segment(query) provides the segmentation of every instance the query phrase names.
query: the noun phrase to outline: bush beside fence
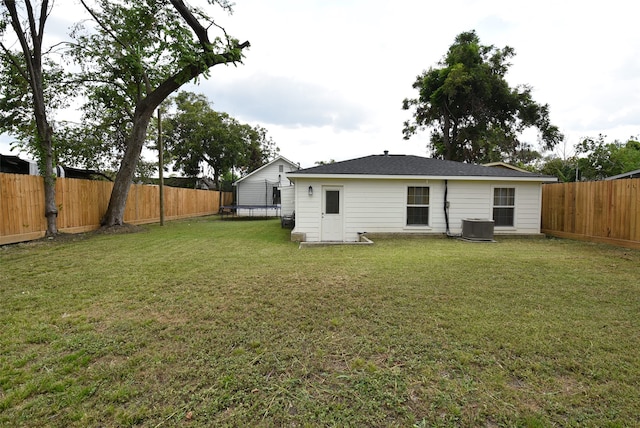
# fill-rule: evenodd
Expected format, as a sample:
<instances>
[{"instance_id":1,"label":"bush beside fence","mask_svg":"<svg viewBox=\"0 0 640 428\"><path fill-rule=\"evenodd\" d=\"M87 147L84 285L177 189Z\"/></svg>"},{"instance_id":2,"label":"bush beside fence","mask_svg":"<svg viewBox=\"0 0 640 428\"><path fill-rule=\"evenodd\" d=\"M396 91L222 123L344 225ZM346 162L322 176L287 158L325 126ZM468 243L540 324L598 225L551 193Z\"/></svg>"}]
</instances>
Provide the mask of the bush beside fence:
<instances>
[{"instance_id":1,"label":"bush beside fence","mask_svg":"<svg viewBox=\"0 0 640 428\"><path fill-rule=\"evenodd\" d=\"M640 179L624 179L607 181L550 184L543 185L542 198L542 216L541 231L548 235L560 237L606 243L631 248L640 249Z\"/></svg>"},{"instance_id":2,"label":"bush beside fence","mask_svg":"<svg viewBox=\"0 0 640 428\"><path fill-rule=\"evenodd\" d=\"M44 179L39 176L0 173L0 244L5 244L42 238L46 231L46 220L44 216ZM100 219L106 211L113 186L112 182L59 178L56 181L56 200L58 208L58 229L65 233L80 233L100 228ZM232 193L168 187L164 186L165 219L170 220L216 214L221 206L232 202ZM124 219L126 223L137 224L160 222L160 204L159 187L150 185L132 185L127 200Z\"/></svg>"}]
</instances>

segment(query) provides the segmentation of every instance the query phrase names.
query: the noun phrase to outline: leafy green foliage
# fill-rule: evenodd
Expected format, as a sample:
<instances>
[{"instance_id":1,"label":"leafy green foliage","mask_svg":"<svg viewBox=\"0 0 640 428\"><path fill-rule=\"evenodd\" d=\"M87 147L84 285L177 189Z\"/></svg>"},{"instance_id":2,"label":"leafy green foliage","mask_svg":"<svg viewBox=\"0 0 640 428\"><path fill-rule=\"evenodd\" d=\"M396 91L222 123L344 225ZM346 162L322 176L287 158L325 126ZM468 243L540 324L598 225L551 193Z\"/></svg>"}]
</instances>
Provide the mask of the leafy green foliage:
<instances>
[{"instance_id":1,"label":"leafy green foliage","mask_svg":"<svg viewBox=\"0 0 640 428\"><path fill-rule=\"evenodd\" d=\"M561 158L554 155L547 157L540 166L539 171L545 174L555 176L562 182L601 180L608 177L640 169L640 143L636 137L629 138L625 143L617 140L606 142L605 136L600 135L596 138L587 137L575 146L575 155L567 158Z\"/></svg>"},{"instance_id":2,"label":"leafy green foliage","mask_svg":"<svg viewBox=\"0 0 640 428\"><path fill-rule=\"evenodd\" d=\"M597 139L591 138L587 138L577 145L576 149L578 154L586 155L578 160L578 165L583 180L597 180L635 170L640 169L640 142L635 139L631 138L626 142L614 141L608 144L605 140L605 136L600 135Z\"/></svg>"},{"instance_id":3,"label":"leafy green foliage","mask_svg":"<svg viewBox=\"0 0 640 428\"><path fill-rule=\"evenodd\" d=\"M317 165L326 165L335 163L335 160L333 159L331 159L327 161L322 160L320 161L315 161L314 164Z\"/></svg>"},{"instance_id":4,"label":"leafy green foliage","mask_svg":"<svg viewBox=\"0 0 640 428\"><path fill-rule=\"evenodd\" d=\"M544 174L557 177L560 182L572 182L576 181L577 174L580 172L577 169L577 158L573 157L566 159L561 158L554 155L550 155L544 160L540 168L540 172Z\"/></svg>"},{"instance_id":5,"label":"leafy green foliage","mask_svg":"<svg viewBox=\"0 0 640 428\"><path fill-rule=\"evenodd\" d=\"M278 150L263 128L240 123L226 113L217 112L212 109L205 96L187 92L180 92L173 100L176 106L176 112L166 119L163 126L168 159L172 159L175 169L183 171L187 176L195 177L203 172L202 166L206 165L213 171L214 181L219 185L220 178L233 170L250 171L258 168L275 155Z\"/></svg>"},{"instance_id":6,"label":"leafy green foliage","mask_svg":"<svg viewBox=\"0 0 640 428\"><path fill-rule=\"evenodd\" d=\"M406 140L420 130L427 129L431 131L431 146L434 156L452 160L472 162L486 162L516 159L523 153L533 153L531 146L519 140L519 136L526 128L537 127L545 149L552 149L563 137L557 127L550 123L548 106L538 104L533 100L530 87L525 85L510 89L505 77L510 65L507 61L515 55L514 50L508 46L502 49L481 45L475 31L459 34L438 67L432 67L418 76L412 87L418 91L418 98L403 100L403 109L412 111L413 120L405 122L403 132Z\"/></svg>"},{"instance_id":7,"label":"leafy green foliage","mask_svg":"<svg viewBox=\"0 0 640 428\"><path fill-rule=\"evenodd\" d=\"M32 77L26 64L24 52L12 51L0 41L0 132L6 133L15 137L14 146L29 153L38 159L42 150L39 146L42 138L38 136L36 121L33 89L30 81ZM41 64L42 80L41 84L44 113L47 117L53 117L56 112L69 106L75 87L71 82L70 75L56 59L43 53L42 57L37 60ZM59 129L54 129L53 140L53 146L54 152L62 141L54 133ZM1 7L3 25L8 24L9 17L6 8ZM32 58L34 54L32 49L29 54ZM30 44L28 48L33 49Z\"/></svg>"},{"instance_id":8,"label":"leafy green foliage","mask_svg":"<svg viewBox=\"0 0 640 428\"><path fill-rule=\"evenodd\" d=\"M178 63L183 63L188 55L185 51L191 51L192 39L190 30L186 27L177 13L162 1L124 2L101 0L91 12L97 22L83 22L76 25L72 33L75 42L68 53L81 69L77 80L83 81L83 92L86 98L83 108L82 124L68 127L65 135L67 143L61 153L61 158L76 165L91 168L109 168L116 169L121 161L133 128L136 107L166 76L177 72ZM146 143L152 143L153 137L148 137ZM173 61L176 56L182 59Z\"/></svg>"},{"instance_id":9,"label":"leafy green foliage","mask_svg":"<svg viewBox=\"0 0 640 428\"><path fill-rule=\"evenodd\" d=\"M2 51L0 54L0 89L2 92L0 99L0 131L9 133L17 136L21 139L34 140L35 122L33 114L33 103L28 82L12 63L10 56L7 52ZM12 54L18 57L19 54Z\"/></svg>"}]
</instances>

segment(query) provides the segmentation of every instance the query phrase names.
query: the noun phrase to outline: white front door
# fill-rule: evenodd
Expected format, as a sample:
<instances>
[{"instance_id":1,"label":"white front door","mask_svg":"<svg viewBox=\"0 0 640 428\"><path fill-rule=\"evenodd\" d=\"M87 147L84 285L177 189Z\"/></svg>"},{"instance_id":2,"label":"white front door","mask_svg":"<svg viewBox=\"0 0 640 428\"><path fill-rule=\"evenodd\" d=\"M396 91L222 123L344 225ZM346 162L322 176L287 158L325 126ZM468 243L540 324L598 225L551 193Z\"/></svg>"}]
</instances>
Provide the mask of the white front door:
<instances>
[{"instance_id":1,"label":"white front door","mask_svg":"<svg viewBox=\"0 0 640 428\"><path fill-rule=\"evenodd\" d=\"M343 206L342 187L333 187L323 187L322 196L323 200L322 205L321 241L343 241Z\"/></svg>"}]
</instances>

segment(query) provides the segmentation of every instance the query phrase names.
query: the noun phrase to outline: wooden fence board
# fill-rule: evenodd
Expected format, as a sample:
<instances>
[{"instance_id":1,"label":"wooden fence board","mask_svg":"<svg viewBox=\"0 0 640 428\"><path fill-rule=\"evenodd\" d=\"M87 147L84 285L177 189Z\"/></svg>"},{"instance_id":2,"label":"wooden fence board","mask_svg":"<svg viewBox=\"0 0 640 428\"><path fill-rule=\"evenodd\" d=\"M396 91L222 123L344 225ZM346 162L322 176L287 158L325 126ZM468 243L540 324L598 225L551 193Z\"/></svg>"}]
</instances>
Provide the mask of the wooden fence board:
<instances>
[{"instance_id":1,"label":"wooden fence board","mask_svg":"<svg viewBox=\"0 0 640 428\"><path fill-rule=\"evenodd\" d=\"M630 206L629 210L631 214L630 225L630 236L636 240L640 241L640 215L637 214L640 212L640 180L629 180L630 194Z\"/></svg>"},{"instance_id":2,"label":"wooden fence board","mask_svg":"<svg viewBox=\"0 0 640 428\"><path fill-rule=\"evenodd\" d=\"M31 239L37 239L43 236L46 229L46 220L44 216L44 193L39 194L40 189L44 190L44 182L42 177L32 176L22 176L11 174L0 174L0 244L18 242L23 235Z\"/></svg>"},{"instance_id":3,"label":"wooden fence board","mask_svg":"<svg viewBox=\"0 0 640 428\"><path fill-rule=\"evenodd\" d=\"M44 214L44 182L42 177L17 174L0 173L0 245L41 238L45 235L47 223ZM56 202L58 209L58 229L65 233L80 233L100 228L100 219L106 211L113 186L112 182L62 178L57 178L56 183ZM169 220L217 214L222 200L226 204L231 203L233 196L232 192L222 192L192 189L176 188L165 186L165 219ZM131 185L125 209L124 221L133 224L155 223L160 221L159 196L159 186Z\"/></svg>"},{"instance_id":4,"label":"wooden fence board","mask_svg":"<svg viewBox=\"0 0 640 428\"><path fill-rule=\"evenodd\" d=\"M543 185L541 231L546 234L554 236L608 243L631 248L640 248L640 178L607 181L549 184Z\"/></svg>"}]
</instances>

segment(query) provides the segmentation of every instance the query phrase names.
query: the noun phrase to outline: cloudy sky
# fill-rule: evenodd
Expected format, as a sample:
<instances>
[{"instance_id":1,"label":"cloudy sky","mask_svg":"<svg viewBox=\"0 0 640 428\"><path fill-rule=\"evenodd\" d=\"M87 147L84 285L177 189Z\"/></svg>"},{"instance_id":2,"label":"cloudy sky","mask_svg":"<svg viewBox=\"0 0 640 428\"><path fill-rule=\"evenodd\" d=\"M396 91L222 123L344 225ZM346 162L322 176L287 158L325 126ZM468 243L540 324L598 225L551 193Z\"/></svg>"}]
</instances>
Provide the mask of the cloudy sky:
<instances>
[{"instance_id":1,"label":"cloudy sky","mask_svg":"<svg viewBox=\"0 0 640 428\"><path fill-rule=\"evenodd\" d=\"M186 89L205 94L217 110L226 112L244 122L265 127L285 157L308 168L317 161L340 160L384 152L427 156L428 134L418 134L408 141L402 139L402 125L411 115L400 108L404 98L417 96L411 86L418 74L437 64L459 33L475 29L482 44L514 47L516 54L507 77L511 85L531 84L536 102L549 104L552 122L566 135L565 148L559 147L555 152L572 154L572 148L582 137L603 134L610 140L640 135L640 32L636 31L637 17L629 0L591 1L536 1L460 0L456 2L345 0L236 0L233 15L216 19L231 35L251 43L242 66L214 66L209 79ZM9 137L3 136L0 140L0 152L7 154ZM528 141L537 145L536 136L533 132ZM65 19L72 17L68 10Z\"/></svg>"}]
</instances>

